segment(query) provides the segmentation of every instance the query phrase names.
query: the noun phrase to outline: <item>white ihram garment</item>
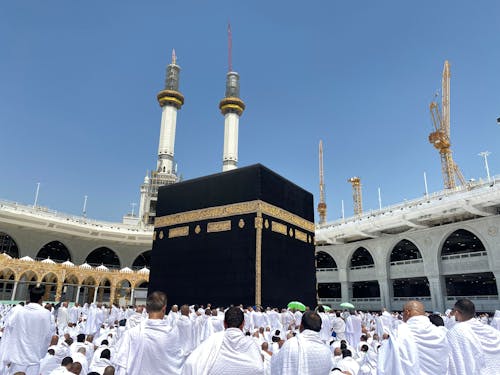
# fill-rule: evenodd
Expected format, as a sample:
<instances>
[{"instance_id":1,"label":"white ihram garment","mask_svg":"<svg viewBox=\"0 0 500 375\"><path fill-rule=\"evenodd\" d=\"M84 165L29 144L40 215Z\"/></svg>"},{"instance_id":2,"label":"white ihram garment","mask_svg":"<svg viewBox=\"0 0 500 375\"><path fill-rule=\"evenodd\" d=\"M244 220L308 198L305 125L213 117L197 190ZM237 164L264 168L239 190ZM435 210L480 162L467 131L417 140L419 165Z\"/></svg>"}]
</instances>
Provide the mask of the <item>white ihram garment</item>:
<instances>
[{"instance_id":1,"label":"white ihram garment","mask_svg":"<svg viewBox=\"0 0 500 375\"><path fill-rule=\"evenodd\" d=\"M156 319L146 319L139 325L125 332L119 344L115 356L112 360L116 367L116 375L143 375L147 374L164 375L171 375L180 374L185 359L182 352L178 331L176 328L171 328L166 320Z\"/></svg>"},{"instance_id":2,"label":"white ihram garment","mask_svg":"<svg viewBox=\"0 0 500 375\"><path fill-rule=\"evenodd\" d=\"M229 328L224 331L215 333L206 340L197 348L193 351L186 361L182 371L182 375L224 375L241 374L264 375L264 370L263 361L258 347L254 341L249 337L245 336L241 330L237 328Z\"/></svg>"},{"instance_id":3,"label":"white ihram garment","mask_svg":"<svg viewBox=\"0 0 500 375\"><path fill-rule=\"evenodd\" d=\"M278 353L272 356L271 365L271 375L294 375L298 374L305 375L328 375L333 366L331 352L328 346L323 343L320 338L318 332L310 330L305 330L298 335L287 340Z\"/></svg>"},{"instance_id":4,"label":"white ihram garment","mask_svg":"<svg viewBox=\"0 0 500 375\"><path fill-rule=\"evenodd\" d=\"M467 375L472 374L477 375L496 374L500 374L500 332L491 327L480 322L475 319L471 319L464 322L459 322L452 327L448 332L447 337L451 351L449 373L451 375Z\"/></svg>"},{"instance_id":5,"label":"white ihram garment","mask_svg":"<svg viewBox=\"0 0 500 375\"><path fill-rule=\"evenodd\" d=\"M39 364L41 359L45 356L50 343L51 334L50 321L50 312L39 304L35 303L31 303L16 311L12 319L7 322L6 328L9 332L8 349L4 354L4 364L12 363L10 372L17 371L24 371L28 375L32 373L38 375ZM24 365L27 369L22 369Z\"/></svg>"},{"instance_id":6,"label":"white ihram garment","mask_svg":"<svg viewBox=\"0 0 500 375\"><path fill-rule=\"evenodd\" d=\"M496 310L493 318L490 324L492 327L500 331L500 310Z\"/></svg>"}]
</instances>

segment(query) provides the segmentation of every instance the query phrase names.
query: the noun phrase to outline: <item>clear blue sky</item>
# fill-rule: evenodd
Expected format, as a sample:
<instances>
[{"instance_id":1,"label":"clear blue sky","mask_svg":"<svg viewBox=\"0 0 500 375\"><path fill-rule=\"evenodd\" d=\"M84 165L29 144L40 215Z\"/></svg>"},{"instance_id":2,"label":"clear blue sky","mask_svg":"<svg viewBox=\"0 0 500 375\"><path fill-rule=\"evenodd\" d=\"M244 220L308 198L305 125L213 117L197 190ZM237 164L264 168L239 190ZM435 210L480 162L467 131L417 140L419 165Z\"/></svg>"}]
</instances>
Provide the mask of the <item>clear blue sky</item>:
<instances>
[{"instance_id":1,"label":"clear blue sky","mask_svg":"<svg viewBox=\"0 0 500 375\"><path fill-rule=\"evenodd\" d=\"M346 214L352 214L351 186L345 180L356 175L362 178L365 210L378 208L377 188L381 187L384 206L423 195L423 171L427 172L430 191L443 189L439 156L427 139L432 127L428 106L440 85L444 59L451 61L451 127L453 156L467 178L478 178L487 175L478 153L488 149L491 174L500 174L500 126L495 123L500 114L500 3L496 1L365 1L351 2L329 1L82 1L4 1L0 6L0 198L32 204L37 181L41 183L39 204L64 212L81 214L84 195L88 195L88 216L114 221L130 210L130 202L139 202L139 188L147 169L155 169L161 114L155 95L162 89L172 47L176 49L181 70L181 87L187 101L178 116L175 156L184 180L221 171L224 121L217 107L223 95L227 65L227 21L231 21L233 33L233 64L241 79L241 95L248 106L240 121L239 166L260 162L313 193L318 203L318 141L323 139L328 220L340 217L340 201L345 200Z\"/></svg>"}]
</instances>

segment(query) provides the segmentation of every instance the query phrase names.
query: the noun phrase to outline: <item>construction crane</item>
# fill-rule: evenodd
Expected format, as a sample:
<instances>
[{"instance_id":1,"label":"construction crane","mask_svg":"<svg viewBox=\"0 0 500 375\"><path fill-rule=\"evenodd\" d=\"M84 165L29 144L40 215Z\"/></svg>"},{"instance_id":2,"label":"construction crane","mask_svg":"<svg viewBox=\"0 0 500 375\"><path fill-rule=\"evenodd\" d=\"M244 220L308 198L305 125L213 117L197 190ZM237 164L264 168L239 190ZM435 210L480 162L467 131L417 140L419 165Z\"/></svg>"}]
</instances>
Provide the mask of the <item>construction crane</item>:
<instances>
[{"instance_id":1,"label":"construction crane","mask_svg":"<svg viewBox=\"0 0 500 375\"><path fill-rule=\"evenodd\" d=\"M318 203L319 223L322 224L326 222L326 218L327 206L325 202L324 176L323 163L323 149L322 140L320 140L319 145L319 163L320 185L319 183L320 191L320 202Z\"/></svg>"},{"instance_id":2,"label":"construction crane","mask_svg":"<svg viewBox=\"0 0 500 375\"><path fill-rule=\"evenodd\" d=\"M457 187L456 180L458 180L460 185L466 185L465 180L460 170L452 157L450 134L450 66L448 61L445 61L442 77L442 114L436 101L431 102L430 107L430 111L434 127L434 132L430 133L429 137L429 141L439 152L440 156L445 189L452 189Z\"/></svg>"},{"instance_id":3,"label":"construction crane","mask_svg":"<svg viewBox=\"0 0 500 375\"><path fill-rule=\"evenodd\" d=\"M361 215L363 210L362 209L362 196L361 185L361 181L359 177L353 177L347 180L347 181L351 183L353 188L353 195L354 211L354 215Z\"/></svg>"}]
</instances>

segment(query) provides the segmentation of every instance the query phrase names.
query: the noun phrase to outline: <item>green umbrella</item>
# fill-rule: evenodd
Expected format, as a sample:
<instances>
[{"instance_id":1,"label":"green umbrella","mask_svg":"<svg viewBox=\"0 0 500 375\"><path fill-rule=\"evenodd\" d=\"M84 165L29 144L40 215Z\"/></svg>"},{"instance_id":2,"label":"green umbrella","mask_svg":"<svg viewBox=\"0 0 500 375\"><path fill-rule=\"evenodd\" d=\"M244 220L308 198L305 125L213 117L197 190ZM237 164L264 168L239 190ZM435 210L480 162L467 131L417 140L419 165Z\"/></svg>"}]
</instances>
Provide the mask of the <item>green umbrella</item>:
<instances>
[{"instance_id":1,"label":"green umbrella","mask_svg":"<svg viewBox=\"0 0 500 375\"><path fill-rule=\"evenodd\" d=\"M324 310L327 312L332 310L329 306L323 305Z\"/></svg>"},{"instance_id":2,"label":"green umbrella","mask_svg":"<svg viewBox=\"0 0 500 375\"><path fill-rule=\"evenodd\" d=\"M354 309L354 305L348 302L344 302L340 304L340 307L343 308L350 309Z\"/></svg>"},{"instance_id":3,"label":"green umbrella","mask_svg":"<svg viewBox=\"0 0 500 375\"><path fill-rule=\"evenodd\" d=\"M291 309L296 309L301 311L305 311L306 308L304 304L300 302L296 301L290 301L292 302L288 303L287 307Z\"/></svg>"}]
</instances>

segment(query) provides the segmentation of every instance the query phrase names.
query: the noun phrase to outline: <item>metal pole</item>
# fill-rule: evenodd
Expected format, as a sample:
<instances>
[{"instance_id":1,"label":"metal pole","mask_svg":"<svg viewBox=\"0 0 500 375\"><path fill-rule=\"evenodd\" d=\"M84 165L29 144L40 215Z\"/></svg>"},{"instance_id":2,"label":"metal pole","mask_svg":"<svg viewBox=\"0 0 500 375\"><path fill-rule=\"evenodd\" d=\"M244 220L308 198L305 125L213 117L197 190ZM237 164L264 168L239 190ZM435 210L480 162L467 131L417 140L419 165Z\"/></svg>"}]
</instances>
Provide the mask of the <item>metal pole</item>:
<instances>
[{"instance_id":1,"label":"metal pole","mask_svg":"<svg viewBox=\"0 0 500 375\"><path fill-rule=\"evenodd\" d=\"M135 206L138 204L134 203L131 203L132 208L131 215L133 218L134 216Z\"/></svg>"},{"instance_id":2,"label":"metal pole","mask_svg":"<svg viewBox=\"0 0 500 375\"><path fill-rule=\"evenodd\" d=\"M489 167L487 157L492 153L488 151L483 151L478 154L478 156L480 156L484 157L486 171L487 173L487 177L489 183L491 180L489 169Z\"/></svg>"},{"instance_id":3,"label":"metal pole","mask_svg":"<svg viewBox=\"0 0 500 375\"><path fill-rule=\"evenodd\" d=\"M426 172L424 172L424 181L425 191L425 195L428 196L428 187L427 183Z\"/></svg>"},{"instance_id":4,"label":"metal pole","mask_svg":"<svg viewBox=\"0 0 500 375\"><path fill-rule=\"evenodd\" d=\"M341 204L341 208L342 218L344 221L345 217L344 206L344 202L342 199Z\"/></svg>"},{"instance_id":5,"label":"metal pole","mask_svg":"<svg viewBox=\"0 0 500 375\"><path fill-rule=\"evenodd\" d=\"M39 194L40 182L38 182L37 185L35 196L34 205L33 203L33 208L36 208Z\"/></svg>"},{"instance_id":6,"label":"metal pole","mask_svg":"<svg viewBox=\"0 0 500 375\"><path fill-rule=\"evenodd\" d=\"M83 211L82 209L83 213L83 217L86 217L86 209L88 196L86 194L84 197Z\"/></svg>"},{"instance_id":7,"label":"metal pole","mask_svg":"<svg viewBox=\"0 0 500 375\"><path fill-rule=\"evenodd\" d=\"M379 186L378 188L378 194L379 208L381 211L382 207L381 192L381 190Z\"/></svg>"}]
</instances>

